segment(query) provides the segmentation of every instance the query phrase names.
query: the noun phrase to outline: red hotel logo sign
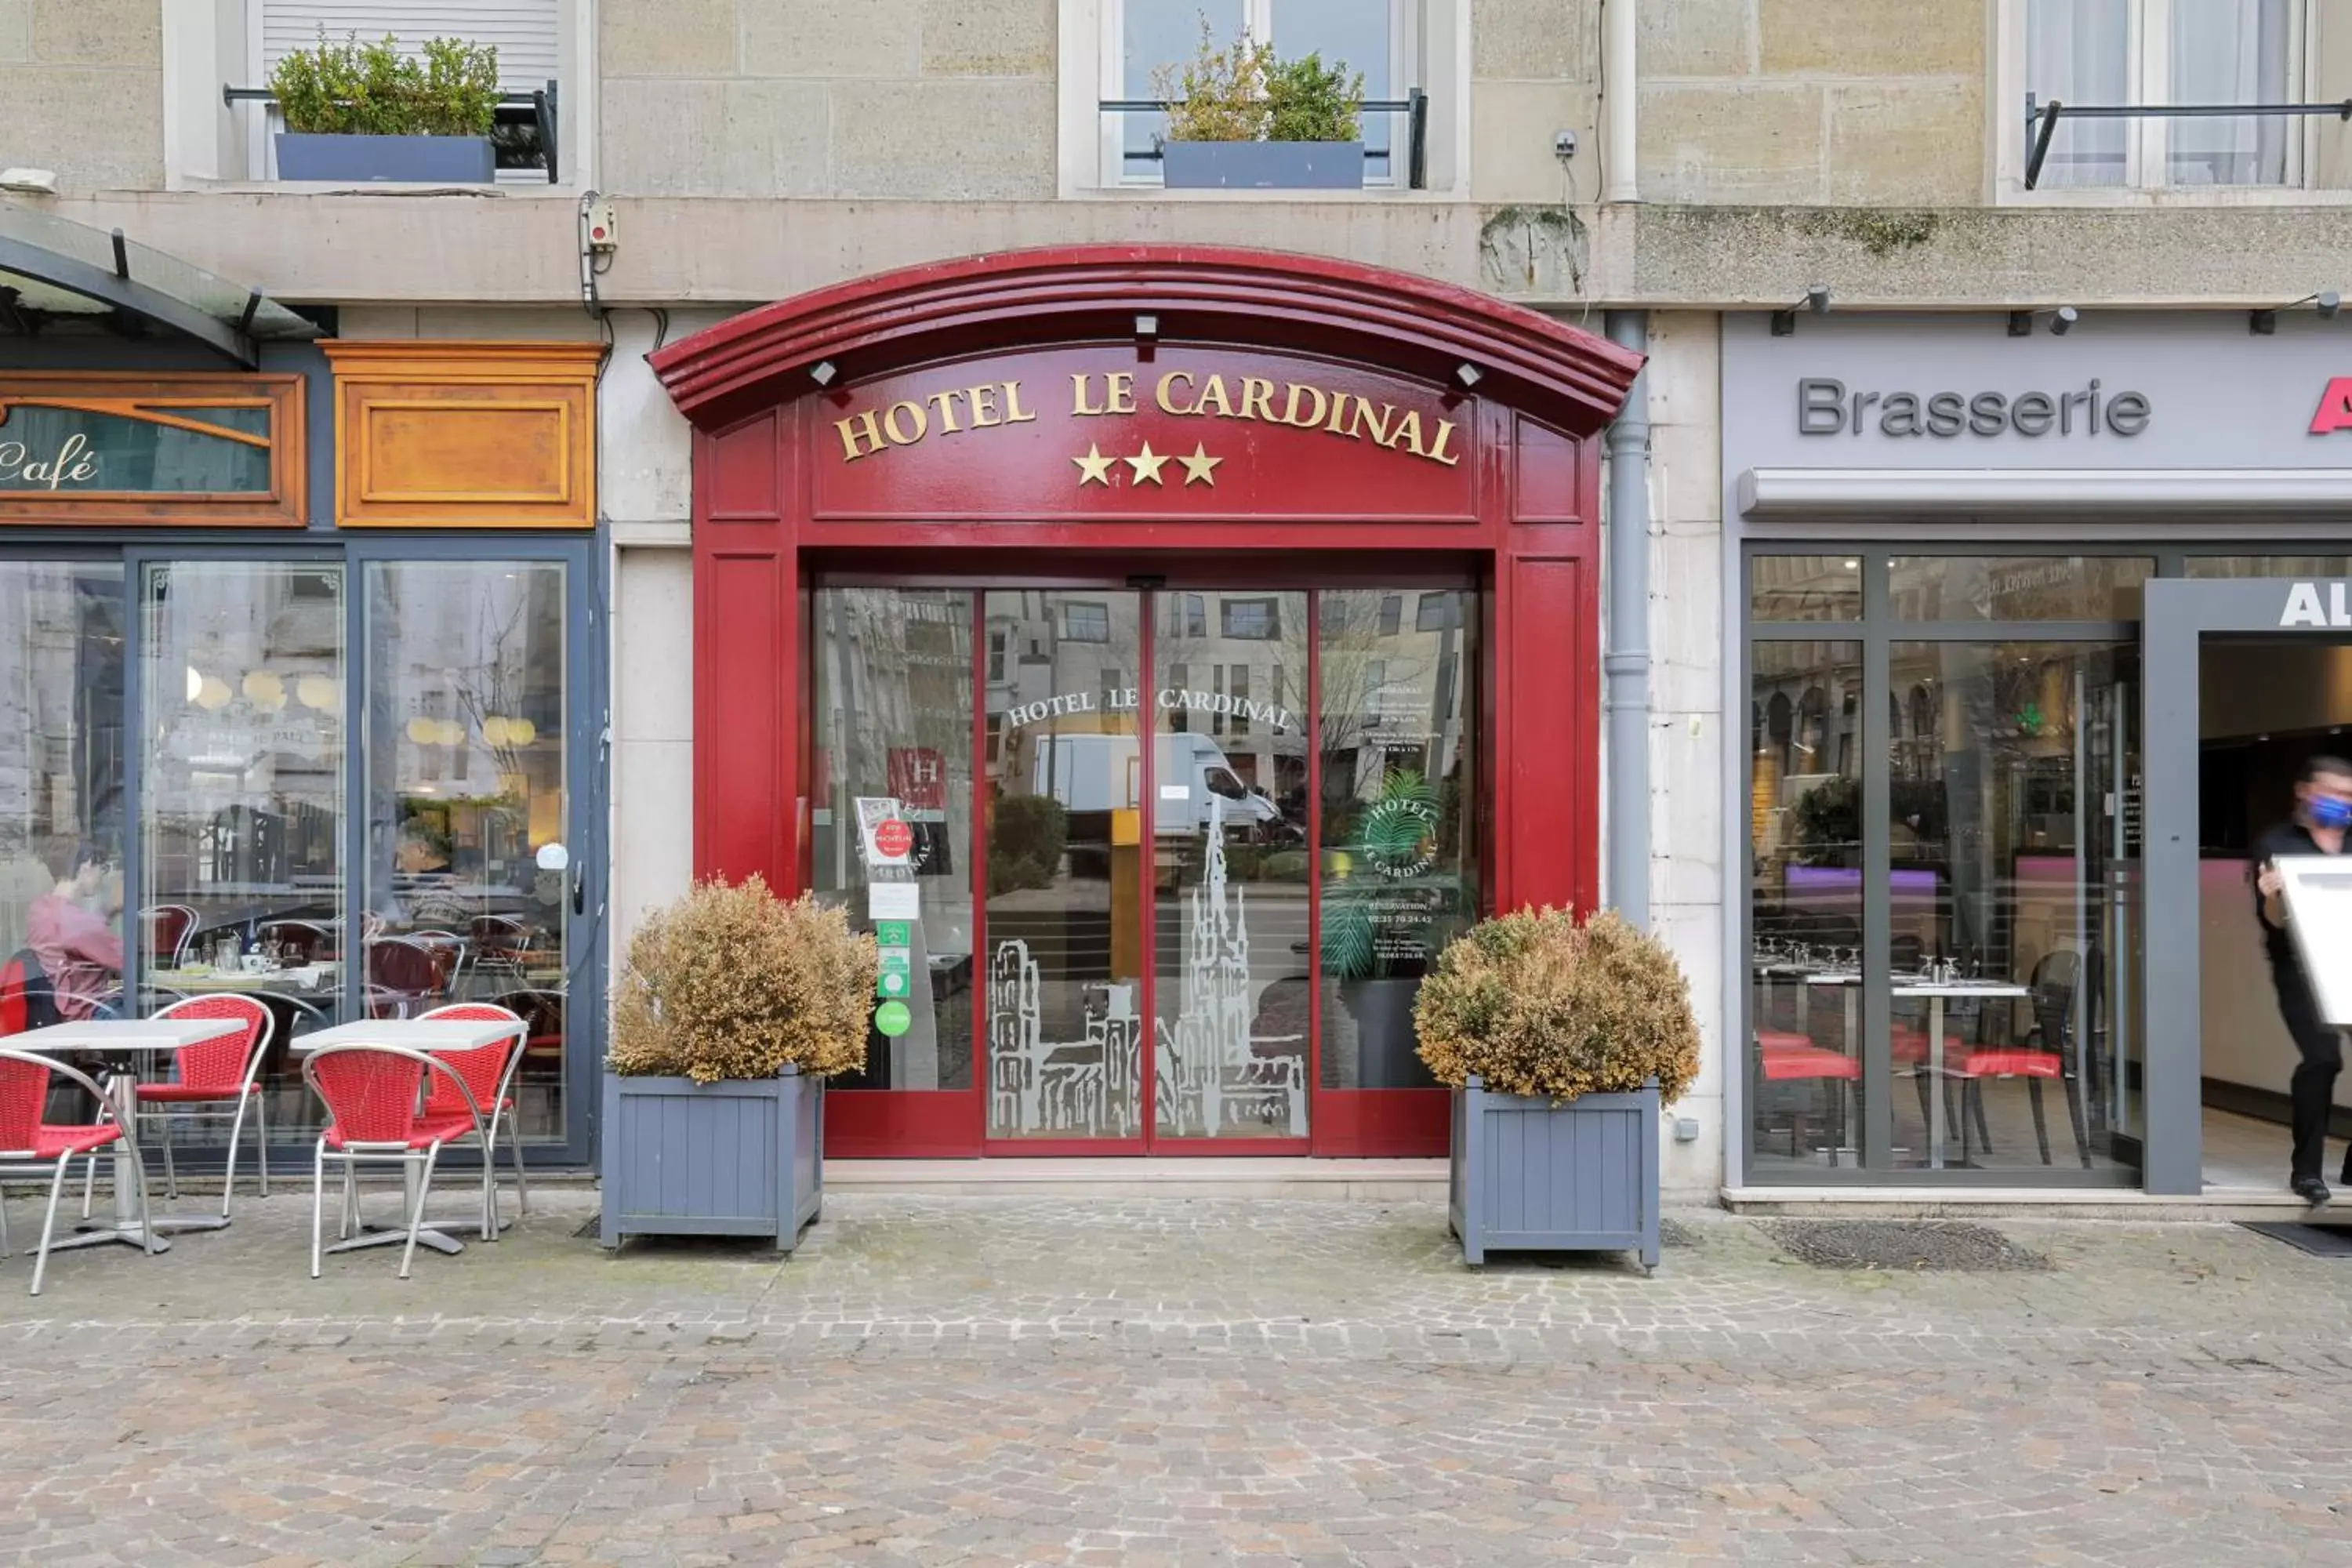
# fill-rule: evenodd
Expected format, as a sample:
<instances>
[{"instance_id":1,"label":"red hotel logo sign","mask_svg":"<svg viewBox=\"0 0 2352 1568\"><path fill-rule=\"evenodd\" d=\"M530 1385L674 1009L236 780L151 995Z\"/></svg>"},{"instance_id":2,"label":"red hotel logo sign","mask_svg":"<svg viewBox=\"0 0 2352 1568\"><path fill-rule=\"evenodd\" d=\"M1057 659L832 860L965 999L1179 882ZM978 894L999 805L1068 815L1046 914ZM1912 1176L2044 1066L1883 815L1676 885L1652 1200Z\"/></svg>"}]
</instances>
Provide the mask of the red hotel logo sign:
<instances>
[{"instance_id":1,"label":"red hotel logo sign","mask_svg":"<svg viewBox=\"0 0 2352 1568\"><path fill-rule=\"evenodd\" d=\"M2310 427L2310 434L2322 435L2352 428L2352 376L2331 379L2323 394Z\"/></svg>"}]
</instances>

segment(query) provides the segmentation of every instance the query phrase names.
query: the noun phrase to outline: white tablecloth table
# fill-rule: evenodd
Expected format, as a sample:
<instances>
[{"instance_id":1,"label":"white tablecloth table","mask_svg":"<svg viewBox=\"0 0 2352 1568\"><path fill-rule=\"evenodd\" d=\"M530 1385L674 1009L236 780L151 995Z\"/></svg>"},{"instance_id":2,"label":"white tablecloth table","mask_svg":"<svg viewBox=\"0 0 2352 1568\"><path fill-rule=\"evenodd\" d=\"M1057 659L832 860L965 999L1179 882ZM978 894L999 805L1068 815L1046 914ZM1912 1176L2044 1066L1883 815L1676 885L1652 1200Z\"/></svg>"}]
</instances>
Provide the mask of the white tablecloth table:
<instances>
[{"instance_id":1,"label":"white tablecloth table","mask_svg":"<svg viewBox=\"0 0 2352 1568\"><path fill-rule=\"evenodd\" d=\"M396 1047L429 1053L478 1049L517 1036L524 1026L502 1019L383 1019L344 1024L295 1037L289 1042L289 1051L298 1057L331 1045L373 1045ZM421 1172L413 1162L403 1166L404 1205L402 1221L392 1226L376 1226L362 1221L356 1235L325 1248L330 1253L406 1242L407 1215L415 1211ZM451 1255L463 1250L463 1243L441 1231L429 1227L419 1230L418 1244ZM479 1108L486 1123L495 1108L486 1105Z\"/></svg>"},{"instance_id":2,"label":"white tablecloth table","mask_svg":"<svg viewBox=\"0 0 2352 1568\"><path fill-rule=\"evenodd\" d=\"M150 1020L87 1020L46 1026L5 1037L8 1047L47 1054L86 1053L124 1058L173 1055L184 1047L237 1033L247 1026L243 1020L232 1018L173 1018ZM110 1223L85 1225L79 1235L52 1243L52 1251L111 1242L145 1247L147 1228L154 1231L156 1251L168 1250L167 1235L186 1231L220 1229L231 1223L224 1216L145 1216L138 1211L138 1186L129 1163L134 1153L129 1141L118 1141L110 1147L113 1164L113 1216ZM127 1130L135 1129L137 1074L117 1070L107 1080L108 1109L114 1120Z\"/></svg>"}]
</instances>

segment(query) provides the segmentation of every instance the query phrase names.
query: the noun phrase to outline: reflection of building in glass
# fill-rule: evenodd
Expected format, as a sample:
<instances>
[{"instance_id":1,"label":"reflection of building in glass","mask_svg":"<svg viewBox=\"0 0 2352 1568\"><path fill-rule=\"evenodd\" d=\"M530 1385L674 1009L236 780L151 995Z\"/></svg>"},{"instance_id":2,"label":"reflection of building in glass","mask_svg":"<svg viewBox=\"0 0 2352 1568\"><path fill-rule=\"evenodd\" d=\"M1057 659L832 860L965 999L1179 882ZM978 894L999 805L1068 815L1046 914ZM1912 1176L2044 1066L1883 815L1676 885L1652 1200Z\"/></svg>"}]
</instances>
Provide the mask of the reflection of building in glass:
<instances>
[{"instance_id":1,"label":"reflection of building in glass","mask_svg":"<svg viewBox=\"0 0 2352 1568\"><path fill-rule=\"evenodd\" d=\"M1135 1011L1131 985L1107 984L1086 987L1107 994L1105 1009L1084 1008L1084 1033L1076 1041L1050 1041L1044 1039L1039 969L1024 940L998 942L991 963L988 987L992 1131L1003 1136L1056 1132L1077 1136L1133 1136L1139 1098L1141 1022Z\"/></svg>"},{"instance_id":2,"label":"reflection of building in glass","mask_svg":"<svg viewBox=\"0 0 2352 1568\"><path fill-rule=\"evenodd\" d=\"M1277 1137L1307 1135L1304 1036L1253 1037L1253 992L1244 889L1228 887L1222 802L1213 802L1206 835L1207 860L1203 880L1186 895L1186 962L1180 983L1182 1008L1174 1021L1158 1020L1156 1060L1157 1117L1161 1131L1177 1136L1213 1136L1239 1129ZM1279 1055L1260 1056L1261 1047L1287 1047Z\"/></svg>"}]
</instances>

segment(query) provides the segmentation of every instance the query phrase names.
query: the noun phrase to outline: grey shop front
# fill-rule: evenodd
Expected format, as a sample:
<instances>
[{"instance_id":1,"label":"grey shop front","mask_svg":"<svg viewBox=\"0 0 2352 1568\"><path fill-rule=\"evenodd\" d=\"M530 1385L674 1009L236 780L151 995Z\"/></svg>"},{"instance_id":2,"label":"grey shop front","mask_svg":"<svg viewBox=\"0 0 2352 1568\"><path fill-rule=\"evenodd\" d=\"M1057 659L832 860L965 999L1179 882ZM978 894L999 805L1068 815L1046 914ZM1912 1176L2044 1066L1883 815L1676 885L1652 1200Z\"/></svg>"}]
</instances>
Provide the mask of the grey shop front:
<instances>
[{"instance_id":1,"label":"grey shop front","mask_svg":"<svg viewBox=\"0 0 2352 1568\"><path fill-rule=\"evenodd\" d=\"M1748 715L1727 757L1725 850L1731 879L1726 959L1739 1065L1727 1110L1734 1186L2137 1187L2168 1195L2284 1190L2287 1152L2284 1092L2296 1056L2275 1016L2247 885L2247 845L2287 809L2294 772L2309 754L2352 750L2352 622L2284 613L2352 573L2352 331L2310 311L2085 315L2062 336L2047 317L1799 315L1784 336L1763 316L1725 318L1721 345L1726 573L1742 607L1725 662L1727 712Z\"/></svg>"}]
</instances>

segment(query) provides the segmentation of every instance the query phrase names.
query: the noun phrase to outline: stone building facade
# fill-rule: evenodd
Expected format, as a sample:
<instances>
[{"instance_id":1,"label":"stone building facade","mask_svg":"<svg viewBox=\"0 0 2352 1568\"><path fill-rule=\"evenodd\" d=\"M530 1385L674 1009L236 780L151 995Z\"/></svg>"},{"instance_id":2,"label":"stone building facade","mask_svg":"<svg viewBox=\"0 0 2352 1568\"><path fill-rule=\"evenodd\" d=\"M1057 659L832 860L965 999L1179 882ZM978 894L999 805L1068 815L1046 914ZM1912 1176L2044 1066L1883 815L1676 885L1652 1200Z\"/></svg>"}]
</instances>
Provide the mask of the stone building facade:
<instances>
[{"instance_id":1,"label":"stone building facade","mask_svg":"<svg viewBox=\"0 0 2352 1568\"><path fill-rule=\"evenodd\" d=\"M646 363L648 353L752 306L898 268L1013 248L1111 244L1253 247L1360 262L1490 295L1598 331L1605 311L1646 311L1649 542L1649 799L1604 803L1604 821L1648 814L1651 918L1690 971L1706 1042L1707 1068L1683 1108L1697 1136L1667 1147L1669 1184L1696 1192L1743 1179L1726 1120L1747 1055L1737 997L1727 995L1743 886L1725 830L1745 717L1726 710L1740 609L1725 530L1721 339L1726 315L1785 310L1823 288L1832 312L2217 311L2278 306L2338 285L2352 242L2352 131L2337 119L2293 120L2280 177L2197 184L2147 174L2167 154L2132 121L2128 170L2116 180L2025 188L2033 0L1391 0L1386 89L1426 93L1426 184L1334 192L1175 192L1131 180L1102 101L1136 95L1116 68L1128 0L550 0L561 158L554 176L463 190L287 182L273 178L263 104L224 101L223 88L260 86L264 0L0 0L0 166L54 171L56 189L0 198L136 239L297 304L334 307L343 337L605 340L597 486L609 571L614 947L637 911L680 890L693 863L691 470L690 433ZM2322 102L2352 96L2352 26L2330 5L2247 5L2248 18L2291 14L2287 100ZM610 210L614 247L583 258L584 213ZM1283 0L1228 9L1286 38ZM454 31L467 5L409 8ZM402 5L340 10L397 27Z\"/></svg>"}]
</instances>

